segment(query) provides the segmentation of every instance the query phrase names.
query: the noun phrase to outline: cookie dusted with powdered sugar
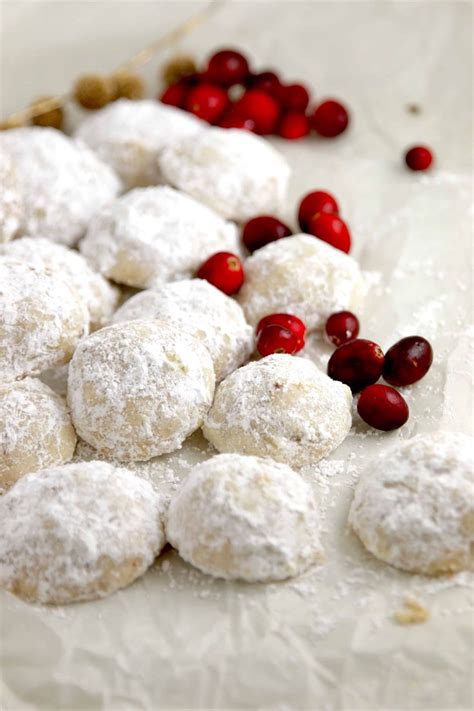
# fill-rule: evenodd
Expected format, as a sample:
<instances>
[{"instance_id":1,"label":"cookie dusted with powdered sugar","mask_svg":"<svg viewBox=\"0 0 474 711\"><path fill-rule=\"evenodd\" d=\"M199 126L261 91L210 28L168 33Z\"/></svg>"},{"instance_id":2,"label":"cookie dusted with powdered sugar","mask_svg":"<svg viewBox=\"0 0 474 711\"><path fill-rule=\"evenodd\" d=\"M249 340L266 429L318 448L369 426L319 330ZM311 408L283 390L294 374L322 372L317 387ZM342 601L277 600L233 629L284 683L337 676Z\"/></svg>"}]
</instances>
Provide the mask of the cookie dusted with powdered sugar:
<instances>
[{"instance_id":1,"label":"cookie dusted with powdered sugar","mask_svg":"<svg viewBox=\"0 0 474 711\"><path fill-rule=\"evenodd\" d=\"M185 137L192 136L204 128L206 124L189 113L153 100L133 101L121 98L87 117L76 130L75 136L85 142L107 164L121 177L126 189L157 184L164 182L160 166L160 156L164 148Z\"/></svg>"},{"instance_id":2,"label":"cookie dusted with powdered sugar","mask_svg":"<svg viewBox=\"0 0 474 711\"><path fill-rule=\"evenodd\" d=\"M197 340L176 328L155 320L143 320L116 324L96 332L80 342L70 363L68 381L68 400L74 425L79 436L106 456L122 461L146 461L155 456L179 449L186 437L199 428L212 402L215 385L215 376L211 358L206 348Z\"/></svg>"},{"instance_id":3,"label":"cookie dusted with powdered sugar","mask_svg":"<svg viewBox=\"0 0 474 711\"><path fill-rule=\"evenodd\" d=\"M6 381L40 373L45 370L68 362L80 338L88 331L89 315L81 295L57 269L23 262L4 256L0 256L0 377Z\"/></svg>"},{"instance_id":4,"label":"cookie dusted with powdered sugar","mask_svg":"<svg viewBox=\"0 0 474 711\"><path fill-rule=\"evenodd\" d=\"M332 313L343 310L358 311L365 296L365 282L358 264L352 257L312 236L300 234L275 241L256 251L245 263L246 278L238 298L248 321L255 325L266 315L280 312L293 314L301 319L309 330L321 327Z\"/></svg>"},{"instance_id":5,"label":"cookie dusted with powdered sugar","mask_svg":"<svg viewBox=\"0 0 474 711\"><path fill-rule=\"evenodd\" d=\"M408 441L399 442L396 446L369 463L358 482L349 516L349 523L369 551L381 560L403 570L430 575L457 572L464 569L474 569L474 480L472 460L473 439L461 434L440 432L433 434L421 434Z\"/></svg>"},{"instance_id":6,"label":"cookie dusted with powdered sugar","mask_svg":"<svg viewBox=\"0 0 474 711\"><path fill-rule=\"evenodd\" d=\"M285 579L297 575L322 558L322 549L319 539L319 515L312 490L302 477L287 466L259 457L221 454L197 465L192 469L171 501L166 518L167 538L185 560L204 572L220 578L245 580L251 582L267 582Z\"/></svg>"},{"instance_id":7,"label":"cookie dusted with powdered sugar","mask_svg":"<svg viewBox=\"0 0 474 711\"><path fill-rule=\"evenodd\" d=\"M20 227L23 208L20 194L18 188L16 176L12 159L0 143L0 244L11 240L18 234Z\"/></svg>"},{"instance_id":8,"label":"cookie dusted with powdered sugar","mask_svg":"<svg viewBox=\"0 0 474 711\"><path fill-rule=\"evenodd\" d=\"M27 601L51 604L62 604L104 597L130 584L148 569L165 544L161 501L149 482L141 479L129 471L104 462L93 461L66 465L26 475L0 499L0 586Z\"/></svg>"},{"instance_id":9,"label":"cookie dusted with powdered sugar","mask_svg":"<svg viewBox=\"0 0 474 711\"><path fill-rule=\"evenodd\" d=\"M46 239L24 237L4 245L0 245L0 255L5 255L27 263L41 265L52 268L57 269L77 291L83 299L90 316L90 328L94 330L106 324L109 320L117 305L119 298L119 290L113 286L101 275L93 271L89 266L85 258L75 251Z\"/></svg>"},{"instance_id":10,"label":"cookie dusted with powdered sugar","mask_svg":"<svg viewBox=\"0 0 474 711\"><path fill-rule=\"evenodd\" d=\"M17 234L35 237L42 237L71 246L83 235L91 218L105 205L111 202L121 190L120 181L110 168L103 163L85 144L73 140L56 130L38 127L14 129L0 133L0 152L6 152L14 166L17 189L21 198L21 218Z\"/></svg>"},{"instance_id":11,"label":"cookie dusted with powdered sugar","mask_svg":"<svg viewBox=\"0 0 474 711\"><path fill-rule=\"evenodd\" d=\"M219 251L239 251L239 240L236 226L226 221L207 207L178 191L168 187L156 187L133 190L116 201L93 220L84 239L80 243L81 252L95 270L119 283L139 288L151 287L167 282L191 277L206 258Z\"/></svg>"},{"instance_id":12,"label":"cookie dusted with powdered sugar","mask_svg":"<svg viewBox=\"0 0 474 711\"><path fill-rule=\"evenodd\" d=\"M247 323L240 306L232 299L206 281L198 279L192 279L170 283L155 289L150 289L133 296L120 307L113 317L113 323L140 319L155 318L180 328L201 341L207 348L213 361L217 381L221 380L245 362L252 353L254 340L253 330Z\"/></svg>"},{"instance_id":13,"label":"cookie dusted with powdered sugar","mask_svg":"<svg viewBox=\"0 0 474 711\"><path fill-rule=\"evenodd\" d=\"M259 214L279 212L287 193L290 170L285 158L265 140L244 130L209 128L194 136L183 139L163 151L160 164L165 177L171 184L204 203L226 218L238 221L244 221Z\"/></svg>"},{"instance_id":14,"label":"cookie dusted with powdered sugar","mask_svg":"<svg viewBox=\"0 0 474 711\"><path fill-rule=\"evenodd\" d=\"M351 392L348 387L322 373L311 361L285 354L276 354L244 366L227 377L217 388L213 404L205 420L202 432L218 451L266 456L298 468L314 464L332 452L345 438L351 428Z\"/></svg>"}]
</instances>

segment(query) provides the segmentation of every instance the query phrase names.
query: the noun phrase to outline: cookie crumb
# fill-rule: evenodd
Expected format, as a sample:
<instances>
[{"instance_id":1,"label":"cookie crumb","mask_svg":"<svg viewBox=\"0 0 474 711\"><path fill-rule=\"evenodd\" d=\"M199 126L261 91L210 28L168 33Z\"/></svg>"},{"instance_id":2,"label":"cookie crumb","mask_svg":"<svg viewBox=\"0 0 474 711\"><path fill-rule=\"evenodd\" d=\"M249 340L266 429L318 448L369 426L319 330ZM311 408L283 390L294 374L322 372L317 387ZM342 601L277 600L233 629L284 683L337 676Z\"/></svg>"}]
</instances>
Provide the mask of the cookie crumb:
<instances>
[{"instance_id":1,"label":"cookie crumb","mask_svg":"<svg viewBox=\"0 0 474 711\"><path fill-rule=\"evenodd\" d=\"M406 108L407 112L413 114L418 114L422 113L422 111L421 106L415 103L411 103L406 106Z\"/></svg>"},{"instance_id":2,"label":"cookie crumb","mask_svg":"<svg viewBox=\"0 0 474 711\"><path fill-rule=\"evenodd\" d=\"M396 610L393 616L394 620L400 624L406 625L409 624L420 624L426 622L430 616L427 608L417 600L411 597L406 597L404 600L404 609Z\"/></svg>"}]
</instances>

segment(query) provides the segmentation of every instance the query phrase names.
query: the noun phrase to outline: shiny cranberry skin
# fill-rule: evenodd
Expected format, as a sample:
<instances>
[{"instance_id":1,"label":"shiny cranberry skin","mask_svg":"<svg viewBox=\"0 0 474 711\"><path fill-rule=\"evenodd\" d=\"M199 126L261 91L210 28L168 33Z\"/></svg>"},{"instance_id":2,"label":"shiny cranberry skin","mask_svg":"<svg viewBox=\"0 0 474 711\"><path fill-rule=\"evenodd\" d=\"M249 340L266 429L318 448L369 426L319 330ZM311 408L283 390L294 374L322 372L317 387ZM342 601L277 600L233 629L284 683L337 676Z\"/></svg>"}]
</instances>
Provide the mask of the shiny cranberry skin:
<instances>
[{"instance_id":1,"label":"shiny cranberry skin","mask_svg":"<svg viewBox=\"0 0 474 711\"><path fill-rule=\"evenodd\" d=\"M323 102L316 107L311 120L312 127L318 134L324 137L330 138L338 136L346 130L349 123L349 115L347 110L342 104L335 100L331 99Z\"/></svg>"},{"instance_id":2,"label":"shiny cranberry skin","mask_svg":"<svg viewBox=\"0 0 474 711\"><path fill-rule=\"evenodd\" d=\"M302 84L292 84L290 85L283 86L281 97L281 102L284 108L290 111L301 112L305 112L309 102L309 92Z\"/></svg>"},{"instance_id":3,"label":"shiny cranberry skin","mask_svg":"<svg viewBox=\"0 0 474 711\"><path fill-rule=\"evenodd\" d=\"M433 155L431 150L425 146L414 146L405 153L405 164L413 171L423 171L428 169L431 165L433 161Z\"/></svg>"},{"instance_id":4,"label":"shiny cranberry skin","mask_svg":"<svg viewBox=\"0 0 474 711\"><path fill-rule=\"evenodd\" d=\"M185 108L186 101L190 90L189 86L184 81L180 81L166 88L159 98L161 102L170 105L181 108Z\"/></svg>"},{"instance_id":5,"label":"shiny cranberry skin","mask_svg":"<svg viewBox=\"0 0 474 711\"><path fill-rule=\"evenodd\" d=\"M324 191L312 191L304 196L299 206L298 213L298 221L301 229L305 232L308 230L310 220L316 213L325 212L335 214L339 214L339 207L337 202L331 194Z\"/></svg>"},{"instance_id":6,"label":"shiny cranberry skin","mask_svg":"<svg viewBox=\"0 0 474 711\"><path fill-rule=\"evenodd\" d=\"M374 384L365 388L360 395L357 405L357 409L360 416L367 424L379 430L385 431L389 431L397 429L404 425L407 421L409 416L409 409L405 400L401 394L392 387L380 384Z\"/></svg>"},{"instance_id":7,"label":"shiny cranberry skin","mask_svg":"<svg viewBox=\"0 0 474 711\"><path fill-rule=\"evenodd\" d=\"M277 74L271 71L266 71L253 75L249 83L252 89L257 89L265 92L270 95L278 101L280 101L284 90L280 80Z\"/></svg>"},{"instance_id":8,"label":"shiny cranberry skin","mask_svg":"<svg viewBox=\"0 0 474 711\"><path fill-rule=\"evenodd\" d=\"M244 272L242 264L238 256L227 252L218 252L206 260L201 266L195 275L199 278L204 279L228 295L236 294L242 286L244 279Z\"/></svg>"},{"instance_id":9,"label":"shiny cranberry skin","mask_svg":"<svg viewBox=\"0 0 474 711\"><path fill-rule=\"evenodd\" d=\"M243 229L242 239L245 246L251 253L270 243L279 239L290 236L292 233L290 228L285 224L273 216L265 216L254 217L246 223Z\"/></svg>"},{"instance_id":10,"label":"shiny cranberry skin","mask_svg":"<svg viewBox=\"0 0 474 711\"><path fill-rule=\"evenodd\" d=\"M262 329L258 335L256 341L256 349L260 356L267 356L276 353L284 353L293 354L298 350L297 345L297 338L291 331L275 324L272 324Z\"/></svg>"},{"instance_id":11,"label":"shiny cranberry skin","mask_svg":"<svg viewBox=\"0 0 474 711\"><path fill-rule=\"evenodd\" d=\"M348 227L342 219L336 215L326 212L321 212L314 215L310 220L308 228L308 232L318 238L326 242L332 246L348 254L351 247L351 237Z\"/></svg>"},{"instance_id":12,"label":"shiny cranberry skin","mask_svg":"<svg viewBox=\"0 0 474 711\"><path fill-rule=\"evenodd\" d=\"M348 311L343 311L332 314L327 320L325 326L325 333L328 340L333 344L338 347L343 344L355 339L358 335L360 326L358 318L352 313Z\"/></svg>"},{"instance_id":13,"label":"shiny cranberry skin","mask_svg":"<svg viewBox=\"0 0 474 711\"><path fill-rule=\"evenodd\" d=\"M212 55L208 63L206 73L206 77L211 81L226 87L236 83L244 82L247 78L249 74L249 65L247 59L239 52L229 49L224 49Z\"/></svg>"},{"instance_id":14,"label":"shiny cranberry skin","mask_svg":"<svg viewBox=\"0 0 474 711\"><path fill-rule=\"evenodd\" d=\"M309 121L305 114L301 112L295 112L291 111L284 114L283 115L280 120L277 131L278 135L289 140L296 140L307 136L310 132L310 126Z\"/></svg>"},{"instance_id":15,"label":"shiny cranberry skin","mask_svg":"<svg viewBox=\"0 0 474 711\"><path fill-rule=\"evenodd\" d=\"M374 342L363 339L355 339L337 348L329 359L327 373L332 379L340 381L346 384L356 393L368 385L375 383L382 375L384 360L384 356L380 347Z\"/></svg>"},{"instance_id":16,"label":"shiny cranberry skin","mask_svg":"<svg viewBox=\"0 0 474 711\"><path fill-rule=\"evenodd\" d=\"M206 83L199 85L191 90L186 101L186 109L198 117L210 123L215 123L227 108L229 101L226 91L218 86Z\"/></svg>"},{"instance_id":17,"label":"shiny cranberry skin","mask_svg":"<svg viewBox=\"0 0 474 711\"><path fill-rule=\"evenodd\" d=\"M425 376L431 366L433 359L433 351L429 342L424 338L420 336L410 336L402 339L393 345L386 353L383 374L384 379L392 385L399 386L405 386L410 385L418 381Z\"/></svg>"},{"instance_id":18,"label":"shiny cranberry skin","mask_svg":"<svg viewBox=\"0 0 474 711\"><path fill-rule=\"evenodd\" d=\"M257 134L266 135L274 132L279 117L280 109L278 103L268 94L259 90L249 89L234 105L235 111L243 117L252 119L255 123L255 127Z\"/></svg>"},{"instance_id":19,"label":"shiny cranberry skin","mask_svg":"<svg viewBox=\"0 0 474 711\"><path fill-rule=\"evenodd\" d=\"M276 325L291 331L295 336L297 340L297 347L295 353L304 347L305 343L306 327L303 321L294 315L282 313L276 313L263 317L257 325L256 331L257 335L264 329L272 325Z\"/></svg>"},{"instance_id":20,"label":"shiny cranberry skin","mask_svg":"<svg viewBox=\"0 0 474 711\"><path fill-rule=\"evenodd\" d=\"M253 132L255 131L255 121L252 119L244 117L240 115L233 109L229 110L231 111L226 112L217 124L220 127L225 128L240 129L244 129Z\"/></svg>"}]
</instances>

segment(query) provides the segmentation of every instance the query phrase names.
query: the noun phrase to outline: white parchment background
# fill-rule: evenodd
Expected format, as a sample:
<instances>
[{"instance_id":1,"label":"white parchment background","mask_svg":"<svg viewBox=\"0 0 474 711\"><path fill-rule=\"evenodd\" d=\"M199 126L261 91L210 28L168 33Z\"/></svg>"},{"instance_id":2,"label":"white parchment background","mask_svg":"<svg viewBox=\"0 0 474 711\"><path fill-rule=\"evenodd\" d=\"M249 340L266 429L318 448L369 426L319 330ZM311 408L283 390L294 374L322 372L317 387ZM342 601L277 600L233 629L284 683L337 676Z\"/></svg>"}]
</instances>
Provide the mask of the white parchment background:
<instances>
[{"instance_id":1,"label":"white parchment background","mask_svg":"<svg viewBox=\"0 0 474 711\"><path fill-rule=\"evenodd\" d=\"M433 341L436 362L426 379L406 392L413 417L401 431L388 435L373 434L357 418L350 436L325 464L303 474L314 484L323 508L327 564L289 582L268 586L224 583L199 574L168 550L144 579L104 601L51 609L27 605L6 594L1 596L1 708L10 711L25 709L164 709L207 708L348 710L465 709L472 708L473 598L469 575L432 580L399 572L372 559L346 529L345 522L353 486L361 467L377 452L416 433L449 430L472 431L471 231L472 227L471 40L472 5L459 2L230 2L180 46L200 59L218 45L232 44L246 49L259 68L277 67L288 80L306 80L319 98L332 95L346 100L354 114L350 132L336 141L275 142L288 157L294 172L286 219L293 221L297 198L309 188L324 187L335 193L354 234L354 255L376 276L362 319L362 335L388 346L400 336L419 333ZM1 3L1 114L20 108L36 96L64 91L77 74L90 70L107 72L203 4L198 2L39 2ZM165 492L171 492L192 463L211 453L198 434L180 452L137 468ZM400 163L404 146L421 141L435 147L438 168L426 177L408 173ZM392 619L409 593L430 609L430 620L419 626L398 626ZM327 351L315 337L305 353L323 366ZM154 94L156 63L145 72ZM411 102L421 106L418 115L406 111ZM93 454L83 445L78 456L89 457Z\"/></svg>"}]
</instances>

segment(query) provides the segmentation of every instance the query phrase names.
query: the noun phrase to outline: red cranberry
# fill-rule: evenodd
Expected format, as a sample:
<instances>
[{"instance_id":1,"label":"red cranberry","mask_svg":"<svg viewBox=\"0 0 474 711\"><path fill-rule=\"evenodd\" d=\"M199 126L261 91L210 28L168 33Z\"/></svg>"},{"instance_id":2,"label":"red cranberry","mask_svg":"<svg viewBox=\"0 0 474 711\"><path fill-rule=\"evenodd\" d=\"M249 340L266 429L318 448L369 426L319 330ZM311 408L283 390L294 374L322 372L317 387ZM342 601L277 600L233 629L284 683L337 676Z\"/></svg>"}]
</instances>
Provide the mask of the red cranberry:
<instances>
[{"instance_id":1,"label":"red cranberry","mask_svg":"<svg viewBox=\"0 0 474 711\"><path fill-rule=\"evenodd\" d=\"M242 264L238 256L227 252L218 252L205 261L196 273L197 277L206 280L214 286L229 295L237 293L243 284L244 278L244 272Z\"/></svg>"},{"instance_id":2,"label":"red cranberry","mask_svg":"<svg viewBox=\"0 0 474 711\"><path fill-rule=\"evenodd\" d=\"M202 84L192 89L187 98L186 103L187 110L202 119L211 123L215 123L225 110L229 102L226 91L220 87L210 84Z\"/></svg>"},{"instance_id":3,"label":"red cranberry","mask_svg":"<svg viewBox=\"0 0 474 711\"><path fill-rule=\"evenodd\" d=\"M247 60L241 53L234 50L226 49L213 54L210 59L207 67L206 74L209 80L224 86L229 86L236 83L242 82L249 76L249 65Z\"/></svg>"},{"instance_id":4,"label":"red cranberry","mask_svg":"<svg viewBox=\"0 0 474 711\"><path fill-rule=\"evenodd\" d=\"M278 127L278 135L286 139L293 140L299 139L306 136L310 133L310 127L309 120L304 113L291 111L284 114L281 118Z\"/></svg>"},{"instance_id":5,"label":"red cranberry","mask_svg":"<svg viewBox=\"0 0 474 711\"><path fill-rule=\"evenodd\" d=\"M337 347L356 338L359 332L359 320L354 314L348 311L342 311L332 314L327 320L325 326L325 333L329 341Z\"/></svg>"},{"instance_id":6,"label":"red cranberry","mask_svg":"<svg viewBox=\"0 0 474 711\"><path fill-rule=\"evenodd\" d=\"M187 97L189 93L189 87L184 81L180 81L166 88L160 97L160 102L170 105L181 108L185 107Z\"/></svg>"},{"instance_id":7,"label":"red cranberry","mask_svg":"<svg viewBox=\"0 0 474 711\"><path fill-rule=\"evenodd\" d=\"M251 131L255 131L255 121L252 119L244 117L240 115L233 109L229 110L231 111L226 112L220 120L217 125L223 128L241 129L245 129Z\"/></svg>"},{"instance_id":8,"label":"red cranberry","mask_svg":"<svg viewBox=\"0 0 474 711\"><path fill-rule=\"evenodd\" d=\"M301 229L305 232L309 227L309 223L311 219L316 213L323 212L338 214L339 210L338 204L332 195L323 191L314 191L305 195L300 204L298 211L298 221Z\"/></svg>"},{"instance_id":9,"label":"red cranberry","mask_svg":"<svg viewBox=\"0 0 474 711\"><path fill-rule=\"evenodd\" d=\"M293 354L298 350L297 345L297 338L291 331L275 324L266 326L257 336L256 345L257 352L262 356L267 356L276 353L284 353Z\"/></svg>"},{"instance_id":10,"label":"red cranberry","mask_svg":"<svg viewBox=\"0 0 474 711\"><path fill-rule=\"evenodd\" d=\"M333 100L326 100L317 106L312 117L312 126L315 131L322 136L330 138L337 136L345 131L349 123L349 114L345 107L337 101Z\"/></svg>"},{"instance_id":11,"label":"red cranberry","mask_svg":"<svg viewBox=\"0 0 474 711\"><path fill-rule=\"evenodd\" d=\"M295 351L296 352L302 349L305 344L306 327L302 320L295 316L290 314L280 313L275 313L262 318L257 325L256 331L257 335L263 330L272 325L277 325L292 332L295 336L297 340L297 347Z\"/></svg>"},{"instance_id":12,"label":"red cranberry","mask_svg":"<svg viewBox=\"0 0 474 711\"><path fill-rule=\"evenodd\" d=\"M358 392L366 386L375 383L382 374L384 358L381 348L373 342L365 339L355 339L337 348L332 355L328 363L328 374L332 379L337 380L349 385L353 392Z\"/></svg>"},{"instance_id":13,"label":"red cranberry","mask_svg":"<svg viewBox=\"0 0 474 711\"><path fill-rule=\"evenodd\" d=\"M430 368L433 360L433 353L431 345L425 338L418 336L410 336L402 339L393 345L386 353L383 374L384 379L392 385L401 386L411 385L424 377Z\"/></svg>"},{"instance_id":14,"label":"red cranberry","mask_svg":"<svg viewBox=\"0 0 474 711\"><path fill-rule=\"evenodd\" d=\"M414 146L405 153L405 164L413 171L423 171L428 169L431 165L433 161L433 155L430 149L424 146Z\"/></svg>"},{"instance_id":15,"label":"red cranberry","mask_svg":"<svg viewBox=\"0 0 474 711\"><path fill-rule=\"evenodd\" d=\"M309 233L328 243L334 247L344 252L349 253L351 246L351 238L349 230L344 221L336 215L326 212L315 213L310 220L308 230Z\"/></svg>"},{"instance_id":16,"label":"red cranberry","mask_svg":"<svg viewBox=\"0 0 474 711\"><path fill-rule=\"evenodd\" d=\"M357 409L360 416L366 423L375 428L384 431L390 431L398 428L405 424L409 416L409 408L403 396L392 387L380 384L373 384L364 389L360 395L357 405Z\"/></svg>"},{"instance_id":17,"label":"red cranberry","mask_svg":"<svg viewBox=\"0 0 474 711\"><path fill-rule=\"evenodd\" d=\"M258 216L250 220L244 225L242 237L244 244L249 251L253 252L269 243L293 234L288 226L273 216Z\"/></svg>"},{"instance_id":18,"label":"red cranberry","mask_svg":"<svg viewBox=\"0 0 474 711\"><path fill-rule=\"evenodd\" d=\"M255 121L256 132L263 135L274 132L278 119L280 110L277 102L269 95L262 91L258 90L250 89L236 102L235 107L236 112L245 117L250 118Z\"/></svg>"},{"instance_id":19,"label":"red cranberry","mask_svg":"<svg viewBox=\"0 0 474 711\"><path fill-rule=\"evenodd\" d=\"M306 110L309 102L309 92L302 84L292 84L283 87L281 98L281 102L284 108L290 111L303 112Z\"/></svg>"},{"instance_id":20,"label":"red cranberry","mask_svg":"<svg viewBox=\"0 0 474 711\"><path fill-rule=\"evenodd\" d=\"M250 83L251 88L263 91L270 95L278 101L281 100L283 89L281 82L277 74L271 71L266 71L255 75L251 78Z\"/></svg>"}]
</instances>

